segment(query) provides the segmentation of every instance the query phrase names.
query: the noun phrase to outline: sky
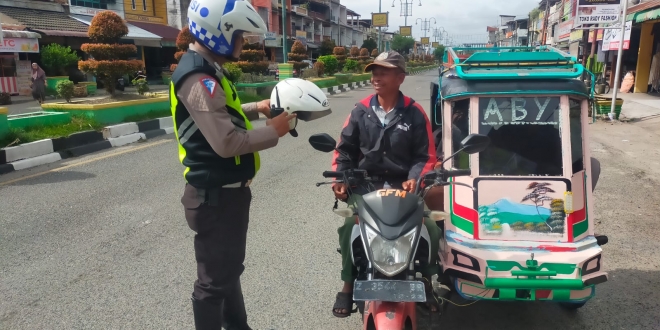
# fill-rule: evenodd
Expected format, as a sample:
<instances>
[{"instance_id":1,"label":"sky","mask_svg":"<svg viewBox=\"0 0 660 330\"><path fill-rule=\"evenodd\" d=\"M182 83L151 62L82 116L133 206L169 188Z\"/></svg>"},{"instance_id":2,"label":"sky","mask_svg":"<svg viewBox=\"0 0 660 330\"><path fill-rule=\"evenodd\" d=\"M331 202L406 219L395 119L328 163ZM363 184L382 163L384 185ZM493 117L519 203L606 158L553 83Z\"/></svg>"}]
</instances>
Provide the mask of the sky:
<instances>
[{"instance_id":1,"label":"sky","mask_svg":"<svg viewBox=\"0 0 660 330\"><path fill-rule=\"evenodd\" d=\"M412 6L412 16L408 18L408 25L413 25L413 35L417 40L424 35L421 30L422 22L417 20L418 18L431 20L430 28L443 27L455 41L466 42L486 42L487 38L486 26L499 26L499 15L509 15L524 19L532 9L538 6L539 0L463 0L459 1L443 0L408 0L414 2ZM397 31L398 27L404 25L404 17L400 17L401 7L401 2L406 0L394 0L395 8L392 7L392 0L382 0L382 12L389 12L389 31ZM366 18L371 18L371 13L378 11L379 0L342 0L341 3ZM432 30L426 35L432 38ZM435 18L436 25L431 18ZM422 7L418 6L421 1ZM415 25L416 21L420 24Z\"/></svg>"}]
</instances>

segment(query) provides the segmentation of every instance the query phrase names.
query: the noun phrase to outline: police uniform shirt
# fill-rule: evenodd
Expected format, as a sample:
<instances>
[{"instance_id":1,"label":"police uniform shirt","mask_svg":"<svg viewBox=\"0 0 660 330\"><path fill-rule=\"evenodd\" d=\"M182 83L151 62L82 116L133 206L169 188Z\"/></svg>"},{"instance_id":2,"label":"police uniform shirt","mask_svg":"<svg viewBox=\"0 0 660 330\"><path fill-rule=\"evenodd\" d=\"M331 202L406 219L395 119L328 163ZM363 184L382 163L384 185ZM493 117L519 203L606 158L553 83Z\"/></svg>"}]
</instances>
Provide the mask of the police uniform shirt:
<instances>
[{"instance_id":1,"label":"police uniform shirt","mask_svg":"<svg viewBox=\"0 0 660 330\"><path fill-rule=\"evenodd\" d=\"M226 108L226 95L219 82L223 72L217 72L217 77L210 77L203 73L192 74L185 78L177 92L178 97L186 108L200 131L216 153L222 157L227 158L250 153L274 147L278 144L279 137L274 127L267 126L247 131L240 131L236 129ZM191 44L190 49L196 52L211 64L215 62L207 49ZM254 117L257 112L257 103L249 103L241 106L245 115ZM218 82L212 79L217 78Z\"/></svg>"}]
</instances>

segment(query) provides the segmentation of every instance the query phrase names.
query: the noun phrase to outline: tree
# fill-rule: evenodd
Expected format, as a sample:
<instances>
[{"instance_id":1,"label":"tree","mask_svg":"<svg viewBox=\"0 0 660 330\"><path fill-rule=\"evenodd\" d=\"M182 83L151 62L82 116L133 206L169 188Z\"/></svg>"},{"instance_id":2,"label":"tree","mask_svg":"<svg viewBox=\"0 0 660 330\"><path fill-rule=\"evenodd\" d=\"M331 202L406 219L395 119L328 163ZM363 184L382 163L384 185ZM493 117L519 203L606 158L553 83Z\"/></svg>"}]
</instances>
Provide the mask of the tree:
<instances>
[{"instance_id":1,"label":"tree","mask_svg":"<svg viewBox=\"0 0 660 330\"><path fill-rule=\"evenodd\" d=\"M443 45L439 45L434 51L434 56L437 61L443 61L443 58L445 50L445 46Z\"/></svg>"},{"instance_id":2,"label":"tree","mask_svg":"<svg viewBox=\"0 0 660 330\"><path fill-rule=\"evenodd\" d=\"M322 41L322 42L319 49L321 56L328 55L332 55L333 51L336 46L334 40L330 39L326 39Z\"/></svg>"},{"instance_id":3,"label":"tree","mask_svg":"<svg viewBox=\"0 0 660 330\"><path fill-rule=\"evenodd\" d=\"M263 59L267 54L261 49L254 49L254 47L248 47L248 49L243 49L240 54L239 61L235 64L241 69L242 73L257 74L265 73L268 69L269 63ZM240 79L240 74L236 76Z\"/></svg>"},{"instance_id":4,"label":"tree","mask_svg":"<svg viewBox=\"0 0 660 330\"><path fill-rule=\"evenodd\" d=\"M352 46L350 50L350 58L354 60L358 59L357 58L360 54L360 49L356 46Z\"/></svg>"},{"instance_id":5,"label":"tree","mask_svg":"<svg viewBox=\"0 0 660 330\"><path fill-rule=\"evenodd\" d=\"M398 35L394 35L394 36L391 43L391 48L396 51L402 54L407 54L412 47L413 49L413 47L415 43L414 39L411 37Z\"/></svg>"},{"instance_id":6,"label":"tree","mask_svg":"<svg viewBox=\"0 0 660 330\"><path fill-rule=\"evenodd\" d=\"M377 45L378 46L376 41L370 38L368 38L368 39L364 41L361 47L361 48L365 48L371 53L374 49L378 49Z\"/></svg>"},{"instance_id":7,"label":"tree","mask_svg":"<svg viewBox=\"0 0 660 330\"><path fill-rule=\"evenodd\" d=\"M346 49L343 47L336 47L333 49L333 53L338 62L338 68L343 68L346 62L346 57L347 59L346 53ZM327 69L328 64L326 63L325 64Z\"/></svg>"},{"instance_id":8,"label":"tree","mask_svg":"<svg viewBox=\"0 0 660 330\"><path fill-rule=\"evenodd\" d=\"M107 92L112 96L115 91L115 83L119 77L141 70L144 66L143 62L139 60L129 60L130 57L137 54L137 49L135 45L127 44L119 44L119 40L124 36L128 34L128 28L121 17L112 11L102 11L95 16L92 20L88 32L90 39L96 43L81 44L81 50L91 55L93 59L78 62L79 69L84 72L95 74L103 83Z\"/></svg>"},{"instance_id":9,"label":"tree","mask_svg":"<svg viewBox=\"0 0 660 330\"><path fill-rule=\"evenodd\" d=\"M177 62L177 64L188 49L190 44L195 42L194 36L190 32L188 26L185 26L179 33L176 39L176 45L179 51L175 53L174 57ZM174 71L178 65L173 63L170 67L170 71Z\"/></svg>"},{"instance_id":10,"label":"tree","mask_svg":"<svg viewBox=\"0 0 660 330\"><path fill-rule=\"evenodd\" d=\"M47 74L55 76L58 75L62 75L66 74L66 69L70 66L76 64L80 59L76 53L68 46L64 46L57 44L51 44L42 48L41 55L42 63Z\"/></svg>"},{"instance_id":11,"label":"tree","mask_svg":"<svg viewBox=\"0 0 660 330\"><path fill-rule=\"evenodd\" d=\"M550 187L550 183L542 182L543 183L533 182L528 185L527 190L533 190L523 198L521 202L529 201L533 202L536 207L536 210L539 216L542 217L539 211L539 207L542 207L546 201L552 202L554 199L546 194L551 193L557 193ZM550 225L546 223L550 230L554 229Z\"/></svg>"},{"instance_id":12,"label":"tree","mask_svg":"<svg viewBox=\"0 0 660 330\"><path fill-rule=\"evenodd\" d=\"M289 59L290 59L289 63L293 64L294 69L300 72L304 68L308 67L309 65L307 62L301 62L308 59L307 51L305 47L300 40L296 40L292 46L291 51L288 55Z\"/></svg>"},{"instance_id":13,"label":"tree","mask_svg":"<svg viewBox=\"0 0 660 330\"><path fill-rule=\"evenodd\" d=\"M358 58L361 62L361 64L366 64L366 61L370 59L369 52L366 48L362 48L359 52L359 56Z\"/></svg>"},{"instance_id":14,"label":"tree","mask_svg":"<svg viewBox=\"0 0 660 330\"><path fill-rule=\"evenodd\" d=\"M336 56L332 55L323 55L325 56L320 56L317 61L317 63L322 63L324 67L324 73L328 75L332 75L335 73L339 70L339 65Z\"/></svg>"}]
</instances>

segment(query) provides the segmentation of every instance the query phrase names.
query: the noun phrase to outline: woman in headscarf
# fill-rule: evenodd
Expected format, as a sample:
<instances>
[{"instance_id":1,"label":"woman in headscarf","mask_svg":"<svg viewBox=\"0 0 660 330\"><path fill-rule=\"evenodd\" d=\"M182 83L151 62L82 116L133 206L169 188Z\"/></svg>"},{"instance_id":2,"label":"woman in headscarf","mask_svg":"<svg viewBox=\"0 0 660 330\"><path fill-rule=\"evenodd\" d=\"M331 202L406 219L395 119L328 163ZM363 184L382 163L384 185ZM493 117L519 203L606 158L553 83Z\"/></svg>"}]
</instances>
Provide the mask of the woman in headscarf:
<instances>
[{"instance_id":1,"label":"woman in headscarf","mask_svg":"<svg viewBox=\"0 0 660 330\"><path fill-rule=\"evenodd\" d=\"M39 105L43 103L45 99L45 92L46 76L44 70L36 63L32 63L32 74L31 78L32 86L31 84L33 98L39 102Z\"/></svg>"}]
</instances>

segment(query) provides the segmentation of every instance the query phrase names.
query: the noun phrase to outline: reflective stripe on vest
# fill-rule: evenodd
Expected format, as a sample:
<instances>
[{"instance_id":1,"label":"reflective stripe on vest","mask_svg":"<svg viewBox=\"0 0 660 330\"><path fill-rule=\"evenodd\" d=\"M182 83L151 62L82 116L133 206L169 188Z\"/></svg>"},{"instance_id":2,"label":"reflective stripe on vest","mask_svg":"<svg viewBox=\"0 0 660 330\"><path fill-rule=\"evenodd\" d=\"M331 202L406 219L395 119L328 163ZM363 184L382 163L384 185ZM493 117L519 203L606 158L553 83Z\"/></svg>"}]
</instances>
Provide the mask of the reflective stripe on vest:
<instances>
[{"instance_id":1,"label":"reflective stripe on vest","mask_svg":"<svg viewBox=\"0 0 660 330\"><path fill-rule=\"evenodd\" d=\"M233 110L239 114L242 118L246 129L250 130L254 129L252 125L245 115L242 109L241 103L234 85L223 75L220 82L222 87L225 92L226 98L226 103L228 110ZM254 152L255 166L255 177L260 168L260 158L258 152ZM237 166L240 165L240 156L235 156ZM238 123L234 122L235 126L242 128Z\"/></svg>"}]
</instances>

